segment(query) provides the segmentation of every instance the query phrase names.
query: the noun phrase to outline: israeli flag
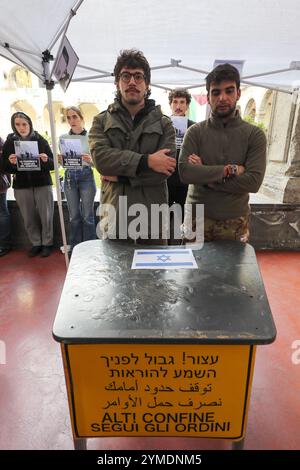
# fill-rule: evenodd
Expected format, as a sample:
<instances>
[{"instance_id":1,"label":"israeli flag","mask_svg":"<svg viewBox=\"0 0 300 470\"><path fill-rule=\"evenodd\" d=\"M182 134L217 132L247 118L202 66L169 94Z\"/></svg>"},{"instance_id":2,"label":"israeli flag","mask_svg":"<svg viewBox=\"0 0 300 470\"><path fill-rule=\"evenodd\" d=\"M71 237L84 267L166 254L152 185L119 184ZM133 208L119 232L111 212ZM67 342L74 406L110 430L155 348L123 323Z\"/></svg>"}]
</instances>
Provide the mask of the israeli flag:
<instances>
[{"instance_id":1,"label":"israeli flag","mask_svg":"<svg viewBox=\"0 0 300 470\"><path fill-rule=\"evenodd\" d=\"M198 269L198 267L191 248L179 248L177 249L147 249L135 250L131 269Z\"/></svg>"}]
</instances>

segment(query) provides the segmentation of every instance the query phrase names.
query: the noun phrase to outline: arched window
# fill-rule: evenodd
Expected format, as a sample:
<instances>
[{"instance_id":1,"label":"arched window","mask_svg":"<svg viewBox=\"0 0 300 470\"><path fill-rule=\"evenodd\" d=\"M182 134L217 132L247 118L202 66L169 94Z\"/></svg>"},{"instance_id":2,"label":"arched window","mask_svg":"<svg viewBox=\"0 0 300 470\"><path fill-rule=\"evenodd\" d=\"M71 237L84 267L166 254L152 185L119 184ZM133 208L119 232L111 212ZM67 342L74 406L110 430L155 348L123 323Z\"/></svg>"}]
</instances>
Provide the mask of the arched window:
<instances>
[{"instance_id":1,"label":"arched window","mask_svg":"<svg viewBox=\"0 0 300 470\"><path fill-rule=\"evenodd\" d=\"M82 112L84 117L85 127L88 131L89 130L92 124L94 117L100 112L96 104L90 103L85 102L80 104L79 107Z\"/></svg>"},{"instance_id":2,"label":"arched window","mask_svg":"<svg viewBox=\"0 0 300 470\"><path fill-rule=\"evenodd\" d=\"M30 72L22 68L16 68L13 74L13 81L16 87L19 88L31 88L32 86L32 82Z\"/></svg>"},{"instance_id":3,"label":"arched window","mask_svg":"<svg viewBox=\"0 0 300 470\"><path fill-rule=\"evenodd\" d=\"M31 119L34 127L37 120L37 114L34 108L28 101L24 100L20 100L11 104L11 112L12 114L16 112L23 112L28 115Z\"/></svg>"},{"instance_id":4,"label":"arched window","mask_svg":"<svg viewBox=\"0 0 300 470\"><path fill-rule=\"evenodd\" d=\"M258 121L263 123L268 130L269 126L271 117L273 98L274 98L274 93L272 90L268 90L265 94L262 100L259 110L258 117Z\"/></svg>"},{"instance_id":5,"label":"arched window","mask_svg":"<svg viewBox=\"0 0 300 470\"><path fill-rule=\"evenodd\" d=\"M66 126L66 120L65 116L63 103L59 101L53 101L53 105L52 106L57 135L63 134L63 133L67 132L68 128ZM44 128L49 134L50 132L50 119L49 114L48 105L44 105L43 116L43 122Z\"/></svg>"},{"instance_id":6,"label":"arched window","mask_svg":"<svg viewBox=\"0 0 300 470\"><path fill-rule=\"evenodd\" d=\"M244 117L249 117L254 120L255 120L256 114L256 104L254 99L252 97L248 102L245 109L244 113Z\"/></svg>"}]
</instances>

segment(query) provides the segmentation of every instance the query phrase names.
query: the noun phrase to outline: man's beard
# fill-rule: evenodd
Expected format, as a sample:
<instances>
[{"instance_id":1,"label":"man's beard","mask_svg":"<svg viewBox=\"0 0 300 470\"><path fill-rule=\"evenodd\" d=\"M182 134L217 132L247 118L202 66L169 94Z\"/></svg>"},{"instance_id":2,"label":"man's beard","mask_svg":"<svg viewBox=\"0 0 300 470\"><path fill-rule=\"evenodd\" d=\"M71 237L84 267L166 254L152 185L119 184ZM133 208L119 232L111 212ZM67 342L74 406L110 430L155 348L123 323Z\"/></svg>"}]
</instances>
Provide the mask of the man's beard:
<instances>
[{"instance_id":1,"label":"man's beard","mask_svg":"<svg viewBox=\"0 0 300 470\"><path fill-rule=\"evenodd\" d=\"M123 96L123 98L124 102L131 106L139 105L140 104L144 101L144 97L142 93L138 92L140 91L133 88L131 89L135 92L135 96L130 96L130 89L126 90L126 91Z\"/></svg>"},{"instance_id":2,"label":"man's beard","mask_svg":"<svg viewBox=\"0 0 300 470\"><path fill-rule=\"evenodd\" d=\"M236 108L236 104L233 106L228 108L228 109L224 111L219 110L216 108L214 112L213 110L213 115L214 115L221 118L226 118L230 116L235 113Z\"/></svg>"},{"instance_id":3,"label":"man's beard","mask_svg":"<svg viewBox=\"0 0 300 470\"><path fill-rule=\"evenodd\" d=\"M138 98L140 99L136 98L128 98L130 99L125 98L125 99L123 98L125 102L129 105L137 105L141 103L142 102L144 98L142 97Z\"/></svg>"}]
</instances>

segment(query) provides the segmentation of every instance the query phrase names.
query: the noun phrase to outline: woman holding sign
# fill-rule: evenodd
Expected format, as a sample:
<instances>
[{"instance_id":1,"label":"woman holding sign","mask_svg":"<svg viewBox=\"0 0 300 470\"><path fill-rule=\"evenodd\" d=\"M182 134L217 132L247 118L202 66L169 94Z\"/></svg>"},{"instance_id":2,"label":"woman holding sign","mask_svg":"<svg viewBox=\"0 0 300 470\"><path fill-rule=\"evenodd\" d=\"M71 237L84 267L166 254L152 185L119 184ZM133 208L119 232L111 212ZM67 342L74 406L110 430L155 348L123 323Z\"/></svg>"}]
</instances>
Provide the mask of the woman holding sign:
<instances>
[{"instance_id":1,"label":"woman holding sign","mask_svg":"<svg viewBox=\"0 0 300 470\"><path fill-rule=\"evenodd\" d=\"M54 169L53 158L53 154L47 141L39 134L33 130L32 122L29 116L22 112L15 112L11 118L11 125L14 133L8 135L7 139L3 146L3 167L5 172L13 174L13 181L14 195L22 216L26 232L32 246L28 254L30 258L40 253L42 257L46 257L50 255L53 242L53 214L54 208L51 176L49 171Z\"/></svg>"},{"instance_id":2,"label":"woman holding sign","mask_svg":"<svg viewBox=\"0 0 300 470\"><path fill-rule=\"evenodd\" d=\"M69 213L70 223L70 241L71 252L78 243L96 238L96 234L94 212L94 200L96 192L96 186L92 169L92 160L89 149L87 132L84 128L84 118L80 109L74 106L66 108L66 117L70 127L69 133L60 136L60 148L61 154L59 158L65 169L64 190L66 196Z\"/></svg>"}]
</instances>

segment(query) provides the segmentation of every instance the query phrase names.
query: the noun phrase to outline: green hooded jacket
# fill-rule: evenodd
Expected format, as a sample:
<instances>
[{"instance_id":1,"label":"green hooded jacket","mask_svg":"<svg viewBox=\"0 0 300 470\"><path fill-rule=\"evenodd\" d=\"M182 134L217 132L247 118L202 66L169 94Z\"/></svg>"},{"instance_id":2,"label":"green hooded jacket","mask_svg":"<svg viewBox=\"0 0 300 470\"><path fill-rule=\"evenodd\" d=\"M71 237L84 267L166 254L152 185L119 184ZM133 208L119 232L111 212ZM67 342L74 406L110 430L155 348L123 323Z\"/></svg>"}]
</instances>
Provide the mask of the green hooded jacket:
<instances>
[{"instance_id":1,"label":"green hooded jacket","mask_svg":"<svg viewBox=\"0 0 300 470\"><path fill-rule=\"evenodd\" d=\"M175 144L175 132L171 120L162 114L160 106L155 106L154 100L146 100L144 108L132 119L128 110L116 99L115 102L108 107L107 111L101 113L94 118L89 134L89 144L94 164L100 174L107 176L118 176L119 182L103 182L101 190L101 204L109 204L113 206L116 212L117 220L117 238L119 233L118 223L119 217L126 217L123 198L120 208L119 196L126 196L128 210L134 204L143 204L150 215L152 204L168 204L167 176L144 166L140 170L139 165L143 156L154 153L161 149L167 148L171 150L170 155L175 158L176 151ZM148 227L141 227L143 234L142 238L147 238L151 231L150 220L148 218ZM128 217L125 223L129 224L133 217Z\"/></svg>"}]
</instances>

